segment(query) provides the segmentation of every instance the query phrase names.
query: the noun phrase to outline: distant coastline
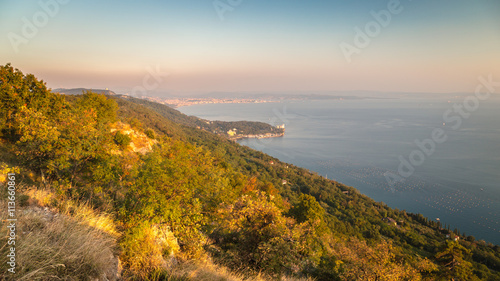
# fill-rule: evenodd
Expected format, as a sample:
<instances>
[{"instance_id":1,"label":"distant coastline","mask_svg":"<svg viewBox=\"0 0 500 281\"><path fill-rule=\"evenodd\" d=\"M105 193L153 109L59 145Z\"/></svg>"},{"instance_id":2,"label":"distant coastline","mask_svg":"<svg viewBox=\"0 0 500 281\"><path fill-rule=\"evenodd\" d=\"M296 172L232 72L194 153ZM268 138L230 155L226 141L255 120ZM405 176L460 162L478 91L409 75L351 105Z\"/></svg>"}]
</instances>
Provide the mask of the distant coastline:
<instances>
[{"instance_id":1,"label":"distant coastline","mask_svg":"<svg viewBox=\"0 0 500 281\"><path fill-rule=\"evenodd\" d=\"M345 100L372 99L380 99L375 97L344 96L343 96L310 94L305 95L282 95L276 96L270 95L258 96L248 95L250 96L230 97L185 97L187 98L176 97L168 98L145 96L138 97L142 99L162 104L167 105L173 108L177 108L195 105L216 104L227 104L250 103L277 103L282 102L285 100L293 100L297 101L306 100L337 100L341 101Z\"/></svg>"},{"instance_id":2,"label":"distant coastline","mask_svg":"<svg viewBox=\"0 0 500 281\"><path fill-rule=\"evenodd\" d=\"M282 133L270 133L254 135L238 135L233 137L229 137L229 139L234 141L242 139L253 139L251 138L257 139L272 138L283 137L285 134L284 130Z\"/></svg>"},{"instance_id":3,"label":"distant coastline","mask_svg":"<svg viewBox=\"0 0 500 281\"><path fill-rule=\"evenodd\" d=\"M167 105L173 108L176 108L188 106L206 104L223 104L246 103L276 103L282 101L277 99L265 99L243 98L233 98L235 99L229 98L170 98L148 97L143 97L143 99L154 102Z\"/></svg>"},{"instance_id":4,"label":"distant coastline","mask_svg":"<svg viewBox=\"0 0 500 281\"><path fill-rule=\"evenodd\" d=\"M367 99L397 99L401 97L400 94L390 97L373 96L368 93L358 92L347 95L344 93L312 93L298 94L294 93L266 94L252 94L230 93L215 93L202 96L180 97L156 97L143 95L139 96L129 95L128 93L122 94L118 94L106 88L102 89L74 88L70 89L58 88L51 91L67 95L80 95L90 91L112 96L121 96L125 98L137 98L161 104L166 105L172 108L177 108L195 105L220 104L246 104L251 103L255 104L268 103L279 103L285 101L323 100L336 100L341 101Z\"/></svg>"}]
</instances>

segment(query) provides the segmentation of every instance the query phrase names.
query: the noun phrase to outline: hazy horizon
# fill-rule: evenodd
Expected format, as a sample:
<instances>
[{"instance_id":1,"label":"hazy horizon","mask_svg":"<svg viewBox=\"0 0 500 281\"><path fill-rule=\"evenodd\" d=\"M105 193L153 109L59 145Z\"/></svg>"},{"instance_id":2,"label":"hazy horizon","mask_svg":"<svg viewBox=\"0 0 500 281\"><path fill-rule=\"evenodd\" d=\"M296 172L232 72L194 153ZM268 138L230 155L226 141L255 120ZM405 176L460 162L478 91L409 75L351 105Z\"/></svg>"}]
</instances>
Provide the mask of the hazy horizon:
<instances>
[{"instance_id":1,"label":"hazy horizon","mask_svg":"<svg viewBox=\"0 0 500 281\"><path fill-rule=\"evenodd\" d=\"M9 63L27 73L32 73L44 80L50 88L107 88L123 93L134 91L154 96L158 93L183 94L198 94L216 92L358 91L446 93L473 92L479 76L500 77L500 31L500 1L469 2L464 0L451 2L415 1L307 1L226 1L144 1L140 2L47 0L43 1L0 1L0 31L4 39L0 43L1 64Z\"/></svg>"},{"instance_id":2,"label":"hazy horizon","mask_svg":"<svg viewBox=\"0 0 500 281\"><path fill-rule=\"evenodd\" d=\"M203 98L227 98L232 97L236 98L253 97L281 97L314 96L328 96L337 97L348 96L364 98L376 97L381 98L385 97L389 98L398 97L410 97L414 98L420 96L423 98L429 98L433 96L439 97L454 96L454 97L474 94L474 91L464 92L425 92L381 91L360 90L338 91L327 91L303 90L299 91L293 90L283 90L281 91L237 91L187 92L175 92L175 93L163 91L147 91L147 95L143 95L146 97L173 98L194 98L198 97ZM62 90L71 90L80 89L98 91L106 91L108 90L116 94L134 96L133 94L126 90L118 91L112 88L89 88L79 87L57 88L49 88L54 92ZM492 98L500 97L494 91Z\"/></svg>"}]
</instances>

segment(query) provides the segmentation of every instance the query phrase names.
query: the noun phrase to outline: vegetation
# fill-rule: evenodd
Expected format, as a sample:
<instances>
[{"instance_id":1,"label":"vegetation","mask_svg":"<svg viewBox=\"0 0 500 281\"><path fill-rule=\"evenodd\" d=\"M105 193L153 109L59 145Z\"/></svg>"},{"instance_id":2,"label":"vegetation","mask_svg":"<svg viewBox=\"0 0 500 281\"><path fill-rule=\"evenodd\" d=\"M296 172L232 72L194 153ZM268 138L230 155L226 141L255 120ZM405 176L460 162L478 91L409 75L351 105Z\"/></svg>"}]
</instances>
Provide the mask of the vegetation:
<instances>
[{"instance_id":1,"label":"vegetation","mask_svg":"<svg viewBox=\"0 0 500 281\"><path fill-rule=\"evenodd\" d=\"M274 136L279 136L285 133L284 128L275 127L263 122L243 121L211 121L202 119L192 116L187 116L174 109L164 105L147 101L142 99L138 99L127 96L122 96L120 97L132 101L137 104L144 105L175 123L207 131L225 137L229 137L233 139L241 138L247 136L253 136L270 134ZM232 136L228 135L229 130L235 133Z\"/></svg>"},{"instance_id":2,"label":"vegetation","mask_svg":"<svg viewBox=\"0 0 500 281\"><path fill-rule=\"evenodd\" d=\"M50 92L34 75L25 75L8 64L0 68L0 128L0 177L9 172L16 172L19 228L17 274L7 274L6 254L7 249L6 221L2 221L0 268L3 280L73 280L116 279L118 275L127 280L470 280L500 280L500 247L454 233L420 215L394 209L360 194L354 189L235 143L222 136L197 128L199 119L186 116L166 106L140 100L87 92L79 96L64 96ZM5 176L2 182L1 212L5 211L6 197ZM445 234L457 235L460 239L453 243ZM388 223L388 217L397 223Z\"/></svg>"},{"instance_id":3,"label":"vegetation","mask_svg":"<svg viewBox=\"0 0 500 281\"><path fill-rule=\"evenodd\" d=\"M29 195L34 206L18 208L17 225L17 237L15 246L17 260L15 278L10 277L4 265L8 263L7 248L2 246L0 260L2 264L2 279L19 280L50 280L54 278L69 280L84 280L90 276L112 279L117 274L116 269L119 261L115 256L116 249L114 247L117 232L113 227L112 219L107 215L96 212L84 205L76 204L69 200L62 202L53 200L55 196L44 190L24 189L25 194ZM0 200L0 209L2 218L7 218L7 204L5 200ZM7 235L7 227L2 227L0 231L3 240ZM57 208L56 213L40 206L49 206Z\"/></svg>"}]
</instances>

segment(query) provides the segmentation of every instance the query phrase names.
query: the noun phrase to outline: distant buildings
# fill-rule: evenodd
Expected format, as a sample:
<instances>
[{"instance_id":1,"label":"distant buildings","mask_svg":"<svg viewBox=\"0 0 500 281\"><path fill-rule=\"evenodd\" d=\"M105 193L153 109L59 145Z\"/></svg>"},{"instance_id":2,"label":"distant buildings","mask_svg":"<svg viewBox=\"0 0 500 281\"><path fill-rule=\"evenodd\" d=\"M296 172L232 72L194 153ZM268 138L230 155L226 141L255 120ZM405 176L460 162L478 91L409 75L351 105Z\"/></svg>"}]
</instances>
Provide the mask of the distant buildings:
<instances>
[{"instance_id":1,"label":"distant buildings","mask_svg":"<svg viewBox=\"0 0 500 281\"><path fill-rule=\"evenodd\" d=\"M459 236L450 234L446 234L446 238L449 239L454 240L452 241L457 241L461 238Z\"/></svg>"},{"instance_id":2,"label":"distant buildings","mask_svg":"<svg viewBox=\"0 0 500 281\"><path fill-rule=\"evenodd\" d=\"M397 222L393 219L389 217L385 217L384 219L383 217L383 221L390 225L397 226Z\"/></svg>"},{"instance_id":3,"label":"distant buildings","mask_svg":"<svg viewBox=\"0 0 500 281\"><path fill-rule=\"evenodd\" d=\"M210 104L233 103L261 103L276 102L280 101L276 99L266 99L244 98L239 98L235 99L231 98L187 98L166 98L154 97L142 96L141 98L163 104L166 104L173 107L178 107L194 105L199 104Z\"/></svg>"}]
</instances>

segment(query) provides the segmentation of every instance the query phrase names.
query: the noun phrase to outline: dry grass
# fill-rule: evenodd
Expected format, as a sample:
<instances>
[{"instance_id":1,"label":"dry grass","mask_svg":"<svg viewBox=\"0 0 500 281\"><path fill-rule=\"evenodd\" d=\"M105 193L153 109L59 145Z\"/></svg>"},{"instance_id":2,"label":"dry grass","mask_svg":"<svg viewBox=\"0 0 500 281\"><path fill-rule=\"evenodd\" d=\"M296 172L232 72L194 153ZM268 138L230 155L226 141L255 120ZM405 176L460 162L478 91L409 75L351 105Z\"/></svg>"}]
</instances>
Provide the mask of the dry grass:
<instances>
[{"instance_id":1,"label":"dry grass","mask_svg":"<svg viewBox=\"0 0 500 281\"><path fill-rule=\"evenodd\" d=\"M60 201L52 190L43 189L29 188L23 193L29 196L31 203L44 207L55 208L57 212L71 217L80 223L104 232L115 238L119 238L119 233L116 227L116 223L111 216L103 212L97 212L85 203L79 203L68 200Z\"/></svg>"},{"instance_id":2,"label":"dry grass","mask_svg":"<svg viewBox=\"0 0 500 281\"><path fill-rule=\"evenodd\" d=\"M220 266L210 262L203 263L188 263L182 264L170 269L169 280L175 281L176 280L185 280L208 281L261 281L276 280L261 274L258 274L254 276L248 276L248 274L236 273L223 266ZM281 277L280 281L311 281L314 279L307 278L285 277Z\"/></svg>"},{"instance_id":3,"label":"dry grass","mask_svg":"<svg viewBox=\"0 0 500 281\"><path fill-rule=\"evenodd\" d=\"M68 206L67 211L59 213L50 210L46 207L32 206L22 208L16 207L17 227L16 231L17 237L15 246L16 252L16 274L7 273L6 255L9 247L6 243L7 229L3 220L0 230L1 238L0 245L0 268L3 280L106 280L105 278L112 280L116 273L118 266L118 259L114 256L115 240L110 234L118 234L114 228L104 224L112 223L108 216L95 214L91 209L84 205L73 204L72 212ZM29 194L34 196L34 200L42 206L51 200L52 193L47 191L31 191ZM7 218L7 204L3 197L0 201L0 215L2 219Z\"/></svg>"}]
</instances>

